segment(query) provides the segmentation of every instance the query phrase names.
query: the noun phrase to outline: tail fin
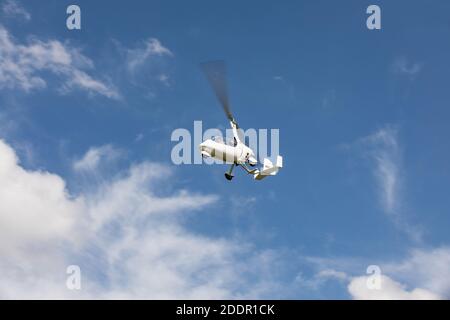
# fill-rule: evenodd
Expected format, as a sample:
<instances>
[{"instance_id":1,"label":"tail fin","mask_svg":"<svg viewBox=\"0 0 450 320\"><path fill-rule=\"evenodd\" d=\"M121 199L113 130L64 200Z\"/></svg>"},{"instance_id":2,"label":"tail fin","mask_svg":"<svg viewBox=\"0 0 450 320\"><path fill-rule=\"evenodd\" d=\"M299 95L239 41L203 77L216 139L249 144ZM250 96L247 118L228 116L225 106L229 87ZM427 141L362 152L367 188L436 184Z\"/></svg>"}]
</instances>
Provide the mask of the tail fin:
<instances>
[{"instance_id":1,"label":"tail fin","mask_svg":"<svg viewBox=\"0 0 450 320\"><path fill-rule=\"evenodd\" d=\"M254 175L254 179L259 180L260 180L270 175L272 175L272 176L277 174L280 168L282 168L283 164L283 160L282 156L277 156L276 164L274 166L273 164L269 159L265 158L264 158L262 170L258 170Z\"/></svg>"}]
</instances>

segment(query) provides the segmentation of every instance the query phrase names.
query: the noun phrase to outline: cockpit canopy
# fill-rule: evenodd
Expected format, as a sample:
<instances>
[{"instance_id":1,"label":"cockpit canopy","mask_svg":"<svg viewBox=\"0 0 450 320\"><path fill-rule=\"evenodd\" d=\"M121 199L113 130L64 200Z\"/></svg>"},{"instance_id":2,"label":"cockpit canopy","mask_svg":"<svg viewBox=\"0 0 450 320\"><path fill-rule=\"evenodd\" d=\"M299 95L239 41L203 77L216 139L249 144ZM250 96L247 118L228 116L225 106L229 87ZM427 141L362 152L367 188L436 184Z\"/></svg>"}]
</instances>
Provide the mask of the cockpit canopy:
<instances>
[{"instance_id":1,"label":"cockpit canopy","mask_svg":"<svg viewBox=\"0 0 450 320\"><path fill-rule=\"evenodd\" d=\"M222 136L214 136L210 139L213 141L231 146L235 146L236 145L235 140L234 138L228 139L225 140Z\"/></svg>"}]
</instances>

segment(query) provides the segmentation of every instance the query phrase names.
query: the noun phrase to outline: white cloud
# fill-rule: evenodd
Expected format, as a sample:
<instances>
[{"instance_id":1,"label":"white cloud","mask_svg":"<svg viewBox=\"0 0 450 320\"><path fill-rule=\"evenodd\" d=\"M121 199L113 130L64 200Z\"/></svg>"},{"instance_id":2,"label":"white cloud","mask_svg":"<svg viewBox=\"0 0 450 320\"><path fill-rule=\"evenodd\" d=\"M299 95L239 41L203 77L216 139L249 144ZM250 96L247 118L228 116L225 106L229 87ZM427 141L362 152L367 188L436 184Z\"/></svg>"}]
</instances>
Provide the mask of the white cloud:
<instances>
[{"instance_id":1,"label":"white cloud","mask_svg":"<svg viewBox=\"0 0 450 320\"><path fill-rule=\"evenodd\" d=\"M332 269L326 269L319 271L316 275L316 277L323 279L333 279L342 280L340 281L348 280L348 276L345 272L339 271Z\"/></svg>"},{"instance_id":2,"label":"white cloud","mask_svg":"<svg viewBox=\"0 0 450 320\"><path fill-rule=\"evenodd\" d=\"M2 12L8 17L15 17L22 18L27 21L31 20L31 14L24 8L22 6L18 1L14 0L7 0L3 3L2 8Z\"/></svg>"},{"instance_id":3,"label":"white cloud","mask_svg":"<svg viewBox=\"0 0 450 320\"><path fill-rule=\"evenodd\" d=\"M229 239L214 238L191 232L184 223L189 212L205 208L214 204L219 199L214 195L195 194L185 190L172 191L168 183L172 178L172 169L168 166L146 162L136 164L112 177L106 177L95 185L81 188L77 195L70 194L62 177L43 171L32 171L22 168L13 149L4 142L0 140L0 267L0 298L236 298L249 297L256 298L278 289L273 277L272 263L277 260L277 255L269 251L254 251L251 245ZM80 265L82 274L82 291L72 291L66 289L66 267L73 264Z\"/></svg>"},{"instance_id":4,"label":"white cloud","mask_svg":"<svg viewBox=\"0 0 450 320\"><path fill-rule=\"evenodd\" d=\"M94 79L86 73L82 71L78 70L73 70L71 77L67 81L62 89L62 93L63 92L71 91L72 88L78 88L86 90L91 93L96 93L104 96L111 99L120 99L120 95L116 89L110 85L108 85L98 80Z\"/></svg>"},{"instance_id":5,"label":"white cloud","mask_svg":"<svg viewBox=\"0 0 450 320\"><path fill-rule=\"evenodd\" d=\"M369 276L356 277L351 280L348 286L348 290L353 299L360 300L431 300L440 299L441 297L428 290L420 288L416 288L409 290L403 285L384 275L380 275L380 288L378 289L369 287L367 283L369 279Z\"/></svg>"},{"instance_id":6,"label":"white cloud","mask_svg":"<svg viewBox=\"0 0 450 320\"><path fill-rule=\"evenodd\" d=\"M77 160L73 164L73 168L78 171L87 171L96 170L101 162L109 162L117 159L122 155L122 151L108 144L109 145L105 145L97 147L92 147L85 153L83 157Z\"/></svg>"},{"instance_id":7,"label":"white cloud","mask_svg":"<svg viewBox=\"0 0 450 320\"><path fill-rule=\"evenodd\" d=\"M295 284L303 288L312 290L315 292L319 292L327 282L332 280L337 281L341 283L346 283L349 281L350 277L344 272L325 267L324 269L320 269L319 271L315 273L311 276L305 276L302 271L298 273L295 279Z\"/></svg>"},{"instance_id":8,"label":"white cloud","mask_svg":"<svg viewBox=\"0 0 450 320\"><path fill-rule=\"evenodd\" d=\"M413 77L419 73L422 69L422 65L416 62L412 62L408 61L405 57L400 57L393 62L392 68L394 72L395 73L408 76Z\"/></svg>"},{"instance_id":9,"label":"white cloud","mask_svg":"<svg viewBox=\"0 0 450 320\"><path fill-rule=\"evenodd\" d=\"M157 56L167 56L171 57L173 54L168 48L164 47L158 39L154 38L149 38L144 42L142 46L132 49L127 49L127 67L129 71L134 72L138 68L143 65L146 61L152 57Z\"/></svg>"},{"instance_id":10,"label":"white cloud","mask_svg":"<svg viewBox=\"0 0 450 320\"><path fill-rule=\"evenodd\" d=\"M400 151L397 139L397 129L388 126L378 130L373 134L364 139L370 146L370 154L376 165L374 173L378 182L380 190L381 201L385 211L389 214L396 214L399 206L400 170Z\"/></svg>"},{"instance_id":11,"label":"white cloud","mask_svg":"<svg viewBox=\"0 0 450 320\"><path fill-rule=\"evenodd\" d=\"M30 244L34 241L45 241L55 239L65 235L73 223L74 213L80 208L78 203L67 198L65 191L65 183L59 176L44 172L28 172L19 166L15 152L7 145L0 140L0 252L17 250L20 246Z\"/></svg>"},{"instance_id":12,"label":"white cloud","mask_svg":"<svg viewBox=\"0 0 450 320\"><path fill-rule=\"evenodd\" d=\"M99 94L112 99L119 99L120 95L114 87L91 77L84 69L91 69L95 66L92 61L81 53L78 49L71 47L56 40L41 41L34 39L25 44L20 44L16 42L5 28L0 25L0 88L19 89L28 92L32 90L41 89L47 87L47 81L43 78L44 72L50 72L64 83L59 90L62 92L68 92L75 88L83 90L93 94Z\"/></svg>"},{"instance_id":13,"label":"white cloud","mask_svg":"<svg viewBox=\"0 0 450 320\"><path fill-rule=\"evenodd\" d=\"M408 223L404 214L404 209L402 196L403 186L402 154L398 139L398 129L392 126L385 126L374 133L358 141L365 147L370 159L374 164L373 173L377 182L380 200L383 210L396 225L398 227L406 232L414 241L421 241L422 235L421 229Z\"/></svg>"},{"instance_id":14,"label":"white cloud","mask_svg":"<svg viewBox=\"0 0 450 320\"><path fill-rule=\"evenodd\" d=\"M174 55L171 50L163 45L160 40L153 38L148 38L130 47L124 45L117 40L113 40L114 45L124 60L124 66L120 70L127 79L127 84L130 84L145 91L147 99L154 99L157 95L157 91L156 86L163 85L168 88L172 86L174 82L171 73L170 63L171 59Z\"/></svg>"},{"instance_id":15,"label":"white cloud","mask_svg":"<svg viewBox=\"0 0 450 320\"><path fill-rule=\"evenodd\" d=\"M234 195L230 197L230 201L229 202L231 206L231 211L236 213L238 214L247 213L250 211L254 210L254 208L257 204L258 200L256 196L246 195L248 196L240 196Z\"/></svg>"},{"instance_id":16,"label":"white cloud","mask_svg":"<svg viewBox=\"0 0 450 320\"><path fill-rule=\"evenodd\" d=\"M313 278L301 280L317 290L321 288L326 280L335 280L346 283L349 294L355 299L448 299L450 295L450 247L445 246L436 248L423 248L410 250L405 257L388 261L380 261L376 262L380 269L381 275L381 290L371 289L367 285L368 280L373 280L374 274L365 275L361 276L361 270L366 270L367 266L373 264L374 259L360 258L332 258L310 257L307 260L314 265L317 271Z\"/></svg>"},{"instance_id":17,"label":"white cloud","mask_svg":"<svg viewBox=\"0 0 450 320\"><path fill-rule=\"evenodd\" d=\"M161 74L158 76L158 80L162 83L167 86L170 86L169 77L167 74Z\"/></svg>"},{"instance_id":18,"label":"white cloud","mask_svg":"<svg viewBox=\"0 0 450 320\"><path fill-rule=\"evenodd\" d=\"M389 263L383 266L383 270L408 283L413 283L417 286L423 287L443 297L450 298L450 247L438 247L440 248L420 249L415 249L410 252L407 258L401 261Z\"/></svg>"}]
</instances>

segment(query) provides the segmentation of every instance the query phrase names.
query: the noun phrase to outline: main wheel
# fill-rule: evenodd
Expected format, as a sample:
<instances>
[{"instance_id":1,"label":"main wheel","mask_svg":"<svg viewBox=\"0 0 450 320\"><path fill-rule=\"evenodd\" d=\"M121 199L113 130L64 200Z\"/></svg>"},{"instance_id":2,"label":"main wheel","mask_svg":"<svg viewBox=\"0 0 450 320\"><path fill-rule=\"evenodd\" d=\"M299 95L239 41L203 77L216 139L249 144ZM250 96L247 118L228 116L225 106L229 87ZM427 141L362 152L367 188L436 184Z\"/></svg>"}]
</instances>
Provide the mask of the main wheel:
<instances>
[{"instance_id":1,"label":"main wheel","mask_svg":"<svg viewBox=\"0 0 450 320\"><path fill-rule=\"evenodd\" d=\"M230 173L225 173L225 178L230 181L232 180L233 176L233 175L228 174Z\"/></svg>"}]
</instances>

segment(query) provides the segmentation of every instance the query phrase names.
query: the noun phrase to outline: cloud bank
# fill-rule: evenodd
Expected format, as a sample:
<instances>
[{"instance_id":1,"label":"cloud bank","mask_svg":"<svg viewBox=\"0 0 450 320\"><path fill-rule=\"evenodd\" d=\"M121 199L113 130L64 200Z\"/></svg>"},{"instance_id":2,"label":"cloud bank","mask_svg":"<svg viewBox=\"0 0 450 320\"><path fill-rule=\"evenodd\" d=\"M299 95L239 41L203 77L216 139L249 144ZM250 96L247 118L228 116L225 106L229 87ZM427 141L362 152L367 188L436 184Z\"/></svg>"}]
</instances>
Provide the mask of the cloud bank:
<instances>
[{"instance_id":1,"label":"cloud bank","mask_svg":"<svg viewBox=\"0 0 450 320\"><path fill-rule=\"evenodd\" d=\"M246 297L257 298L277 291L277 285L270 267L278 257L272 251L254 251L251 245L229 239L214 238L192 232L184 225L188 216L201 209L203 215L218 199L216 195L195 194L185 190L173 190L167 182L173 173L171 168L164 165L148 162L138 163L112 177L106 177L101 181L87 187L75 195L67 190L66 181L58 175L44 171L33 171L23 169L13 148L0 139L0 276L0 297L8 299L19 298L150 298L235 298ZM83 287L79 291L66 289L66 268L70 265L80 265Z\"/></svg>"},{"instance_id":2,"label":"cloud bank","mask_svg":"<svg viewBox=\"0 0 450 320\"><path fill-rule=\"evenodd\" d=\"M384 275L381 275L381 285L380 289L372 289L366 284L370 280L368 276L354 277L348 285L348 290L353 299L360 300L431 300L440 299L439 295L435 294L428 290L419 288L415 288L411 290L407 290L405 286Z\"/></svg>"},{"instance_id":3,"label":"cloud bank","mask_svg":"<svg viewBox=\"0 0 450 320\"><path fill-rule=\"evenodd\" d=\"M308 261L314 265L317 271L312 279L306 279L308 284L317 290L322 289L326 281L333 281L340 284L344 284L350 297L354 299L378 300L389 299L399 300L450 299L450 257L450 247L445 246L434 248L419 248L411 249L405 257L378 262L368 258L357 259L353 257L347 258L331 258L309 257ZM379 278L372 272L361 275L361 270L375 262L380 271ZM376 281L378 286L373 286Z\"/></svg>"}]
</instances>

